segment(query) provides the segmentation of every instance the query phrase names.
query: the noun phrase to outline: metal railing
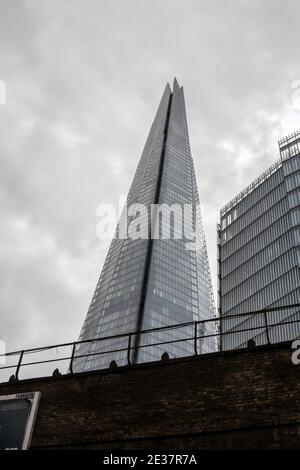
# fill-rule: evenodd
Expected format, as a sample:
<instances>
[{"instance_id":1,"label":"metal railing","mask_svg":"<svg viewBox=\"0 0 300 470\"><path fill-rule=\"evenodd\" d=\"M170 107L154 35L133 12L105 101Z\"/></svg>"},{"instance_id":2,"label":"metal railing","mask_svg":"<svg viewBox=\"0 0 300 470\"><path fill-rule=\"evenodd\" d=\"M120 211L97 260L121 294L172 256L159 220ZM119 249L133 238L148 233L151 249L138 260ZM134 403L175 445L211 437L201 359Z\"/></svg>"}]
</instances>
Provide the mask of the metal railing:
<instances>
[{"instance_id":1,"label":"metal railing","mask_svg":"<svg viewBox=\"0 0 300 470\"><path fill-rule=\"evenodd\" d=\"M291 133L284 137L279 139L278 141L279 149L281 149L289 144L294 142L299 139L300 139L300 129L296 131Z\"/></svg>"},{"instance_id":2,"label":"metal railing","mask_svg":"<svg viewBox=\"0 0 300 470\"><path fill-rule=\"evenodd\" d=\"M203 353L200 346L207 338L215 338L215 344L220 343L220 339L228 338L232 335L240 334L240 345L233 348L224 348L227 350L247 347L247 343L250 339L254 340L263 334L264 338L260 340L261 344L270 344L290 340L300 336L300 303L265 309L256 311L224 316L207 320L189 322L127 333L80 341L59 344L10 352L5 354L0 354L0 364L6 363L0 367L0 371L13 371L10 381L19 379L20 371L31 366L43 366L63 362L66 367L66 373L71 374L75 373L74 366L75 360L104 355L110 355L110 361L114 360L113 354L124 353L125 365L133 365L133 353L140 349L150 348L157 348L158 352L167 351L167 345L189 342L191 349L191 354L198 355ZM138 335L142 337L153 336L158 333L184 330L188 329L188 336L173 339L137 345L132 339ZM91 343L113 342L116 340L123 340L125 347L109 349L80 353L80 348ZM46 352L57 352L61 348L70 348L70 354L61 357L47 358L36 361L32 360L27 361L24 359L30 355L40 355ZM284 325L297 325L297 334L284 334ZM257 319L260 315L262 322L250 327L240 327L250 319ZM287 310L289 315L279 321L272 321L277 313ZM282 333L280 341L272 340L272 334L277 326ZM225 329L227 320L239 320L233 328ZM15 363L7 365L10 359L18 357ZM38 378L46 374L39 367ZM299 318L291 319L293 314L299 314ZM296 309L298 311L290 313L291 309ZM57 368L54 374L60 374ZM33 378L30 374L27 378ZM45 375L50 376L51 372Z\"/></svg>"},{"instance_id":3,"label":"metal railing","mask_svg":"<svg viewBox=\"0 0 300 470\"><path fill-rule=\"evenodd\" d=\"M248 185L241 191L231 200L227 204L221 208L220 213L221 218L230 211L247 196L251 193L278 170L278 168L282 166L282 159L280 158L270 166L260 175Z\"/></svg>"}]
</instances>

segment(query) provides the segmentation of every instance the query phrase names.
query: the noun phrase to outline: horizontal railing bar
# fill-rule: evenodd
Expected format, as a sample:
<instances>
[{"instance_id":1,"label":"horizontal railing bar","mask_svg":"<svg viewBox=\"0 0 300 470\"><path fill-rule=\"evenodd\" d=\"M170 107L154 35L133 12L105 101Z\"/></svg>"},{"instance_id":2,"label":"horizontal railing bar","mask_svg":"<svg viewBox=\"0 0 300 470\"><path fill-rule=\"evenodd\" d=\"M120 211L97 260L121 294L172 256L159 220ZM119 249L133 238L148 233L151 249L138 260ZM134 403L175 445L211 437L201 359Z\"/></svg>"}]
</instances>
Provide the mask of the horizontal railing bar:
<instances>
[{"instance_id":1,"label":"horizontal railing bar","mask_svg":"<svg viewBox=\"0 0 300 470\"><path fill-rule=\"evenodd\" d=\"M66 356L68 357L65 357L53 359L46 360L33 362L23 363L22 362L21 367L25 366L29 366L43 364L56 362L69 360L67 361L69 361L71 356Z\"/></svg>"},{"instance_id":2,"label":"horizontal railing bar","mask_svg":"<svg viewBox=\"0 0 300 470\"><path fill-rule=\"evenodd\" d=\"M87 340L77 341L75 345L88 344L94 342L109 340L116 338L127 338L129 334L145 334L158 331L162 331L174 329L185 328L183 327L194 325L195 323L194 321L179 324L171 325L133 332L124 333L105 337L95 338ZM196 321L197 324L204 324L213 322L218 323L222 320L225 320L233 318L238 318L246 316L252 316L261 314L265 312L271 312L300 307L300 303L284 306L272 307L255 311L223 316L210 319ZM74 342L70 342L68 343L64 343L28 349L24 350L24 354L28 354L32 353L45 351L61 347L73 346ZM20 351L15 351L4 354L0 354L0 357L7 357L12 355L21 354L22 350L18 350Z\"/></svg>"},{"instance_id":3,"label":"horizontal railing bar","mask_svg":"<svg viewBox=\"0 0 300 470\"><path fill-rule=\"evenodd\" d=\"M219 336L231 335L239 333L251 331L265 329L265 325L261 325L250 328L246 328L240 329L233 331L229 331L225 333L216 332L212 334L206 335L193 336L177 339L175 340L163 341L156 343L144 344L146 345L133 346L129 348L130 350L137 349L142 349L147 347L151 347L164 345L177 343L182 342L191 341L195 339L199 340L202 339ZM88 357L102 355L115 353L124 352L128 350L127 346L126 348L116 349L104 351L92 352L87 354L79 355L75 355L74 359L78 359ZM59 358L32 362L26 363L22 363L22 367L25 366L40 365L42 364L70 360L71 356L66 356ZM268 328L290 324L299 323L300 320L292 320L275 323L268 324ZM17 367L18 363L13 365L0 367L0 370L3 370ZM257 336L262 333L258 333Z\"/></svg>"},{"instance_id":4,"label":"horizontal railing bar","mask_svg":"<svg viewBox=\"0 0 300 470\"><path fill-rule=\"evenodd\" d=\"M76 355L76 352L74 356L74 361L81 358L84 358L92 356L102 355L114 353L127 351L128 347L124 348L118 349L103 351L98 351L85 354ZM71 359L71 355L70 358L68 359Z\"/></svg>"}]
</instances>

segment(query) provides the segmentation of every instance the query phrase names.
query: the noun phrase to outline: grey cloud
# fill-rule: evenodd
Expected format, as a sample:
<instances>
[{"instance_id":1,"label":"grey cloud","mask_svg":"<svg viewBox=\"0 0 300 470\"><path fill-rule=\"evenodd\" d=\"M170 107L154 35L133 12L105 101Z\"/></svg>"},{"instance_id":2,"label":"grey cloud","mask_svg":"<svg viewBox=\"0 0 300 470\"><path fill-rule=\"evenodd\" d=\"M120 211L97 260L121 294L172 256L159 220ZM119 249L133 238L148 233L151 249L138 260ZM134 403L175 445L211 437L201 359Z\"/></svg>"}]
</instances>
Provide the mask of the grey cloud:
<instances>
[{"instance_id":1,"label":"grey cloud","mask_svg":"<svg viewBox=\"0 0 300 470\"><path fill-rule=\"evenodd\" d=\"M1 337L7 342L8 349L74 339L78 333L108 248L96 238L96 207L101 202L117 202L119 196L127 193L161 95L166 82L176 75L184 86L192 148L203 207L212 274L216 275L216 227L219 209L223 205L278 157L276 139L299 127L299 111L292 110L292 83L300 78L298 59L300 5L298 1L256 0L201 1L197 0L114 0L110 2L102 0L2 0L0 10L0 78L7 84L7 104L0 106L1 139L0 144L1 175L0 204L2 219L0 255Z\"/></svg>"}]
</instances>

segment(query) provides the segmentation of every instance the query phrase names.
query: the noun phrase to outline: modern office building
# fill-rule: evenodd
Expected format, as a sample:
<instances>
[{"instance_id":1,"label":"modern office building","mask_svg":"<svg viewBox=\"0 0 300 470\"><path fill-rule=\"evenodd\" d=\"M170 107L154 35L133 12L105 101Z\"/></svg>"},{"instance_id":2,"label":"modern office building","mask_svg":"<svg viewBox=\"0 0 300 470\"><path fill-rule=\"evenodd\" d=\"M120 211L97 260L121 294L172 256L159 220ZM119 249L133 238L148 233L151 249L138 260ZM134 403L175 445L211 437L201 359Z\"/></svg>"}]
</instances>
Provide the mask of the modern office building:
<instances>
[{"instance_id":1,"label":"modern office building","mask_svg":"<svg viewBox=\"0 0 300 470\"><path fill-rule=\"evenodd\" d=\"M250 338L254 338L257 344L264 344L267 340L264 324L287 323L300 318L298 308L280 310L265 314L240 316L240 314L256 311L263 309L290 305L300 303L300 278L299 274L300 260L300 131L279 140L280 159L240 193L221 210L218 231L219 268L218 272L219 282L219 313L221 317L220 327L222 332L221 345L222 349L231 349L245 346ZM290 323L268 328L269 341L276 342L291 339L300 335L300 328L298 323ZM251 331L237 332L237 330L254 329ZM225 318L230 315L238 315L234 318Z\"/></svg>"},{"instance_id":2,"label":"modern office building","mask_svg":"<svg viewBox=\"0 0 300 470\"><path fill-rule=\"evenodd\" d=\"M180 341L194 335L194 325L188 325L183 328L171 328L175 324L214 318L213 299L205 240L199 207L199 199L189 141L183 90L175 78L173 90L166 86L134 177L120 221L110 247L79 338L85 340L125 334L132 331L130 361L135 362L146 362L159 359L165 350L171 358L194 354L194 340ZM127 363L128 336L78 345L73 370L80 371L107 367L113 359L119 365ZM141 217L143 237L122 236L125 219L128 229L134 218L130 210L136 203ZM166 233L168 226L161 222L160 210L156 212L156 217L150 215L153 204L172 208L170 213L171 227L169 239ZM198 339L198 353L215 351L215 338ZM185 204L191 220L175 224L176 218ZM199 324L199 334L214 334L214 321L204 326ZM191 242L191 237L178 233L183 226L192 232L198 229L195 243ZM170 329L145 334L141 331L170 325ZM154 347L153 343L164 343ZM146 216L142 209L147 207Z\"/></svg>"}]
</instances>

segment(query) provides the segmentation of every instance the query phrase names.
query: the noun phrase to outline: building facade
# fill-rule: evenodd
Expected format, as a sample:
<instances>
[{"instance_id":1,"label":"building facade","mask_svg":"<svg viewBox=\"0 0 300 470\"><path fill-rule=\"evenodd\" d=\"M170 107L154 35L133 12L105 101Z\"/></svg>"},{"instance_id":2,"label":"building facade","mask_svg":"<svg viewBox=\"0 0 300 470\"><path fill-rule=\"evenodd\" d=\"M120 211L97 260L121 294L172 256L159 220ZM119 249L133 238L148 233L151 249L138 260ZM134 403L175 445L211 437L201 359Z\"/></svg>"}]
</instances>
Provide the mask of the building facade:
<instances>
[{"instance_id":1,"label":"building facade","mask_svg":"<svg viewBox=\"0 0 300 470\"><path fill-rule=\"evenodd\" d=\"M214 318L213 299L205 240L199 206L199 199L193 163L190 148L183 90L175 78L172 92L168 84L164 92L127 197L127 201L109 250L80 335L79 341L104 338L101 342L95 341L78 346L74 363L74 371L104 368L114 359L119 366L127 362L128 336L122 336L132 331L130 362L146 362L159 359L165 350L172 357L192 355L194 351L193 340L183 340L194 335L194 326L188 325L183 328L171 328L176 324ZM215 351L215 339L208 334L213 334L215 326L212 321L205 326L199 324L199 332L208 335L205 339L200 338L197 345L199 352ZM175 225L175 221L183 206L191 212L189 222L184 219L184 229L198 232L195 242L190 244L190 237L177 233L182 223ZM142 237L123 236L124 220L128 229L138 211L143 231ZM166 227L161 221L160 210L153 216L152 207L163 206L172 208L170 215L170 237L165 233ZM168 330L149 333L141 333L145 330L169 326ZM120 334L118 338L106 338Z\"/></svg>"},{"instance_id":2,"label":"building facade","mask_svg":"<svg viewBox=\"0 0 300 470\"><path fill-rule=\"evenodd\" d=\"M291 322L300 318L298 308L286 309L255 315L239 315L268 308L280 307L300 303L300 278L299 274L300 260L300 130L279 141L280 159L276 162L221 210L218 231L218 268L219 286L218 290L221 337L221 347L226 350L245 346L251 337L259 344L264 344L267 340L265 324L286 323L268 328L268 335L270 342L284 341L299 336L299 325ZM230 315L237 317L225 319Z\"/></svg>"}]
</instances>

